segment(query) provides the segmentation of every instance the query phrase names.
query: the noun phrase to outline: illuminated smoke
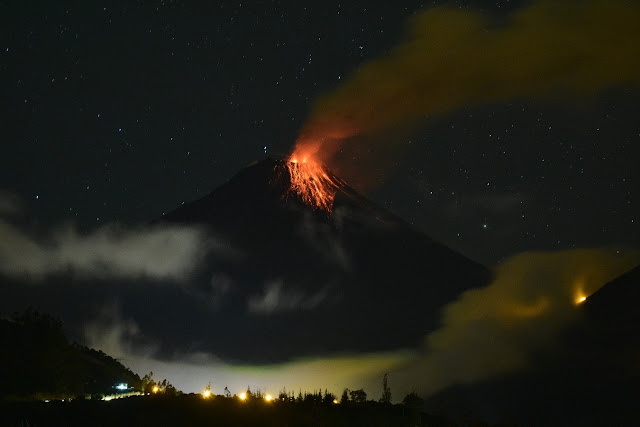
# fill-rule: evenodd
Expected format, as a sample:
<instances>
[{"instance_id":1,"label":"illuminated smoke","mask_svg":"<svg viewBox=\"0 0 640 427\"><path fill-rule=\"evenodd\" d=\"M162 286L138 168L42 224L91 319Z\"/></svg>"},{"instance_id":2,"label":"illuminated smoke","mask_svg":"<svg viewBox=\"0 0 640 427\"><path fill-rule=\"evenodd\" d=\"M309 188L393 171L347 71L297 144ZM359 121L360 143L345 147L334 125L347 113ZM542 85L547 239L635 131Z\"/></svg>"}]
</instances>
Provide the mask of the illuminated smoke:
<instances>
[{"instance_id":1,"label":"illuminated smoke","mask_svg":"<svg viewBox=\"0 0 640 427\"><path fill-rule=\"evenodd\" d=\"M500 23L481 13L441 7L428 9L411 18L407 37L386 55L364 64L335 91L317 100L294 148L294 155L328 163L345 139L410 124L431 116L452 112L464 106L507 101L516 98L536 98L563 95L592 95L604 89L627 84L637 85L640 81L640 57L637 53L640 45L640 3L622 0L592 0L588 1L539 1L515 11Z\"/></svg>"},{"instance_id":2,"label":"illuminated smoke","mask_svg":"<svg viewBox=\"0 0 640 427\"><path fill-rule=\"evenodd\" d=\"M408 391L417 389L426 396L456 384L470 384L529 368L534 354L557 351L561 347L557 341L559 334L578 319L579 311L576 307L582 297L587 298L608 282L640 263L640 251L617 252L612 250L581 249L553 253L539 252L523 253L512 257L497 267L495 280L487 287L466 291L455 301L444 307L442 317L443 326L426 337L422 355L410 363L393 377Z\"/></svg>"}]
</instances>

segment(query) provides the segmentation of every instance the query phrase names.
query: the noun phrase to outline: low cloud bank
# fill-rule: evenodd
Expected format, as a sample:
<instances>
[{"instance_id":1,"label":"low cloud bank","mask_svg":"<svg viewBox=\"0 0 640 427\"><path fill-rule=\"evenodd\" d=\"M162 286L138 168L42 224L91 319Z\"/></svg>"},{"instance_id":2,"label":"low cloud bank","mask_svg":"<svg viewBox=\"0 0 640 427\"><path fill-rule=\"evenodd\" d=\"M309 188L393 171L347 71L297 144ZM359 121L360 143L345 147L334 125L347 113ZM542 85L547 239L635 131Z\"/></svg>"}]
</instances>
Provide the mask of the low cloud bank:
<instances>
[{"instance_id":1,"label":"low cloud bank","mask_svg":"<svg viewBox=\"0 0 640 427\"><path fill-rule=\"evenodd\" d=\"M120 359L135 372L143 374L152 370L157 378L166 378L184 392L198 392L210 381L214 392L221 394L226 386L235 394L249 387L276 394L280 389L313 391L321 387L338 394L345 388L364 388L370 398L377 398L381 390L381 377L387 372L395 401L400 401L408 392L416 391L425 398L453 385L478 383L533 367L533 354L563 352L560 333L579 319L578 305L605 284L640 263L640 251L622 251L598 249L581 249L561 252L528 252L511 257L496 268L495 280L487 287L466 291L442 310L442 327L426 336L422 348L382 352L323 355L276 364L254 365L225 363L212 354L195 351L175 354L169 358L160 358L154 350L160 346L149 345L134 321L118 312L88 326L85 331L88 344ZM283 308L278 304L270 305L262 301L253 308L270 309ZM297 298L296 307L305 301ZM277 281L273 288L279 289Z\"/></svg>"},{"instance_id":2,"label":"low cloud bank","mask_svg":"<svg viewBox=\"0 0 640 427\"><path fill-rule=\"evenodd\" d=\"M149 343L135 321L120 311L117 305L112 304L105 307L96 319L85 327L85 341L88 346L101 350L119 360L133 371L141 375L152 371L156 379L167 379L182 392L200 392L209 382L215 394L223 394L225 386L233 393L239 394L249 388L267 393L276 394L283 389L296 392L326 389L338 395L345 388L356 389L364 387L371 398L377 398L380 390L372 388L371 384L380 384L383 374L416 357L412 352L403 350L376 353L332 355L293 360L286 363L255 365L225 363L212 354L202 352L176 353L169 359L156 357L156 346Z\"/></svg>"}]
</instances>

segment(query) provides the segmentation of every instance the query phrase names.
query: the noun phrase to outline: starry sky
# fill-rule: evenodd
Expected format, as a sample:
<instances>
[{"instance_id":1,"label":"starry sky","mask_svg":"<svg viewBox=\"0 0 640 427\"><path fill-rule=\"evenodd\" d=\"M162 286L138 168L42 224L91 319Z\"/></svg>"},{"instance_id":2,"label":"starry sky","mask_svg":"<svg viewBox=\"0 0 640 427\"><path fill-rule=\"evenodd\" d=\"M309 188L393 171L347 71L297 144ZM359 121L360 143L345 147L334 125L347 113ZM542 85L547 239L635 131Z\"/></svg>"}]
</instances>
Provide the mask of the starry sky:
<instances>
[{"instance_id":1,"label":"starry sky","mask_svg":"<svg viewBox=\"0 0 640 427\"><path fill-rule=\"evenodd\" d=\"M334 391L375 384L383 373L396 368L394 390L435 392L458 382L474 382L527 366L527 352L556 345L546 341L576 319L575 296L588 296L640 260L640 173L637 164L640 157L640 61L634 51L640 40L634 16L640 9L628 0L575 2L596 6L612 4L617 13L589 15L556 14L555 27L546 27L541 13L539 24L560 34L581 35L582 41L565 62L563 48L574 48L562 37L540 50L536 31L527 34L531 50L514 50L519 62L536 65L547 49L554 51L540 73L511 74L507 90L489 71L510 68L492 53L492 41L512 40L513 15L534 5L562 4L548 0L524 1L369 1L217 1L203 6L181 1L60 1L0 1L0 268L4 297L0 307L4 313L25 309L24 301L55 308L78 339L123 361L140 375L153 369L185 391L197 391L215 367L218 383L240 391L247 383L312 388L322 380ZM204 238L196 229L139 228L184 204L203 197L258 159L289 156L300 135L328 111L347 121L365 110L382 123L385 114L408 115L403 97L390 106L349 99L349 84L379 64L392 81L375 79L361 91L362 99L375 99L404 78L387 59L403 48L410 27L424 18L427 50L420 50L415 66L402 69L421 78L436 68L433 95L440 107L414 113L411 125L375 129L344 141L327 164L358 191L438 241L494 270L495 282L450 302L443 310L442 326L418 343L389 351L319 354L317 359L293 359L281 364L255 367L249 359L234 365L218 356L215 340L206 341L209 316L220 315L199 291L180 281L199 259ZM148 292L154 293L158 307L186 301L185 322L155 321L155 307L146 304ZM212 276L203 283L219 294L242 287L230 278ZM208 248L214 257L234 257L234 248L214 239ZM483 15L489 23L468 32L457 24ZM466 313L479 311L489 324L478 333ZM590 78L592 64L595 85L565 77L577 69ZM252 285L286 291L291 284L265 280ZM496 364L495 346L512 356L512 365ZM175 343L175 337L187 337L169 358L158 349ZM610 24L622 16L634 25L627 33ZM458 93L448 74L472 81ZM468 42L487 33L489 42L476 51ZM578 29L577 22L595 26L602 38ZM520 20L539 28L535 12ZM432 94L421 87L417 105ZM460 96L447 107L447 91ZM262 321L254 313L238 313L252 321ZM151 288L130 285L142 277ZM361 106L344 114L342 106ZM539 97L536 88L548 89ZM303 312L292 310L291 319Z\"/></svg>"},{"instance_id":2,"label":"starry sky","mask_svg":"<svg viewBox=\"0 0 640 427\"><path fill-rule=\"evenodd\" d=\"M204 196L255 159L288 154L317 97L333 90L362 64L387 53L402 36L408 17L439 4L501 17L528 3L515 1L402 2L402 7L390 2L217 2L204 8L180 1L138 2L65 2L1 2L0 72L3 126L0 154L2 189L22 199L25 223L39 228L71 221L85 231L108 222L131 224L153 220L183 203ZM353 154L337 171L364 194L440 241L489 266L510 255L530 249L548 250L607 245L638 245L640 237L639 193L640 111L636 108L640 92L627 84L578 98L528 99L464 107L424 122L410 132L386 136L397 149L383 160Z\"/></svg>"}]
</instances>

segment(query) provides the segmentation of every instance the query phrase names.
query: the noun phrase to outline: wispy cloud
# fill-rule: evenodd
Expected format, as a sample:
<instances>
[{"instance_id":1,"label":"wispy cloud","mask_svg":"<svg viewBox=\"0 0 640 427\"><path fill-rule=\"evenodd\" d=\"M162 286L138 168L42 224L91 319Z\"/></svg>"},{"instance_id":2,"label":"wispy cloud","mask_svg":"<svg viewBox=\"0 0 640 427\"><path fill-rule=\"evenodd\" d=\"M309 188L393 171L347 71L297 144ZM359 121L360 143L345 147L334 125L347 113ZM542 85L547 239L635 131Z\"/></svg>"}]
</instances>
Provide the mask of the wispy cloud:
<instances>
[{"instance_id":1,"label":"wispy cloud","mask_svg":"<svg viewBox=\"0 0 640 427\"><path fill-rule=\"evenodd\" d=\"M329 224L319 222L308 212L304 212L304 216L297 231L299 235L307 241L320 255L336 264L344 270L349 270L351 266L351 261L339 236L331 227ZM340 219L334 220L334 226L341 227Z\"/></svg>"},{"instance_id":2,"label":"wispy cloud","mask_svg":"<svg viewBox=\"0 0 640 427\"><path fill-rule=\"evenodd\" d=\"M122 312L121 308L117 302L111 302L102 307L99 312L97 317L86 324L84 328L84 336L86 345L92 348L98 349L119 360L123 360L133 354L146 355L152 354L158 349L155 345L145 340L144 336L138 324L131 318L127 318Z\"/></svg>"},{"instance_id":3,"label":"wispy cloud","mask_svg":"<svg viewBox=\"0 0 640 427\"><path fill-rule=\"evenodd\" d=\"M81 233L72 225L60 226L35 235L24 230L5 219L0 218L0 274L33 282L40 282L50 275L69 273L82 277L132 279L147 278L176 281L184 280L196 271L202 258L211 251L222 254L232 252L228 246L217 240L204 229L199 227L167 224L145 227L126 228L117 224L106 225L86 233ZM1 213L19 213L19 204L8 197L0 197Z\"/></svg>"},{"instance_id":4,"label":"wispy cloud","mask_svg":"<svg viewBox=\"0 0 640 427\"><path fill-rule=\"evenodd\" d=\"M328 287L323 288L317 292L313 293L307 293L294 289L285 289L283 281L277 280L266 284L263 294L251 296L248 301L247 308L250 313L263 315L277 312L309 310L316 307L326 300L328 293Z\"/></svg>"}]
</instances>

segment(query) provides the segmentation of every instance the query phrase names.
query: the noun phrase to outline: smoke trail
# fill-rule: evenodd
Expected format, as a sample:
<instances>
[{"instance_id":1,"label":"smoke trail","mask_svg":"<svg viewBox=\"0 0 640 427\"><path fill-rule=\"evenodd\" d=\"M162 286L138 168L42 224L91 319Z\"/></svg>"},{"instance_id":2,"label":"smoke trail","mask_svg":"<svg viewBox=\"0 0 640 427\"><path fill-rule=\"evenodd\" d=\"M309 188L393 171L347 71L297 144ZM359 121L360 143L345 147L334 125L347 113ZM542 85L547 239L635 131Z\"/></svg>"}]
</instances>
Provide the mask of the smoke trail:
<instances>
[{"instance_id":1,"label":"smoke trail","mask_svg":"<svg viewBox=\"0 0 640 427\"><path fill-rule=\"evenodd\" d=\"M411 18L407 38L384 57L365 63L334 92L318 99L307 122L301 130L294 152L298 158L315 158L327 162L347 138L376 132L416 122L429 116L451 112L463 106L506 101L515 98L547 97L557 95L593 94L604 89L623 85L640 83L640 56L636 53L640 42L640 3L621 0L555 1L542 0L514 12L506 20L497 23L481 13L440 7L429 9Z\"/></svg>"}]
</instances>

